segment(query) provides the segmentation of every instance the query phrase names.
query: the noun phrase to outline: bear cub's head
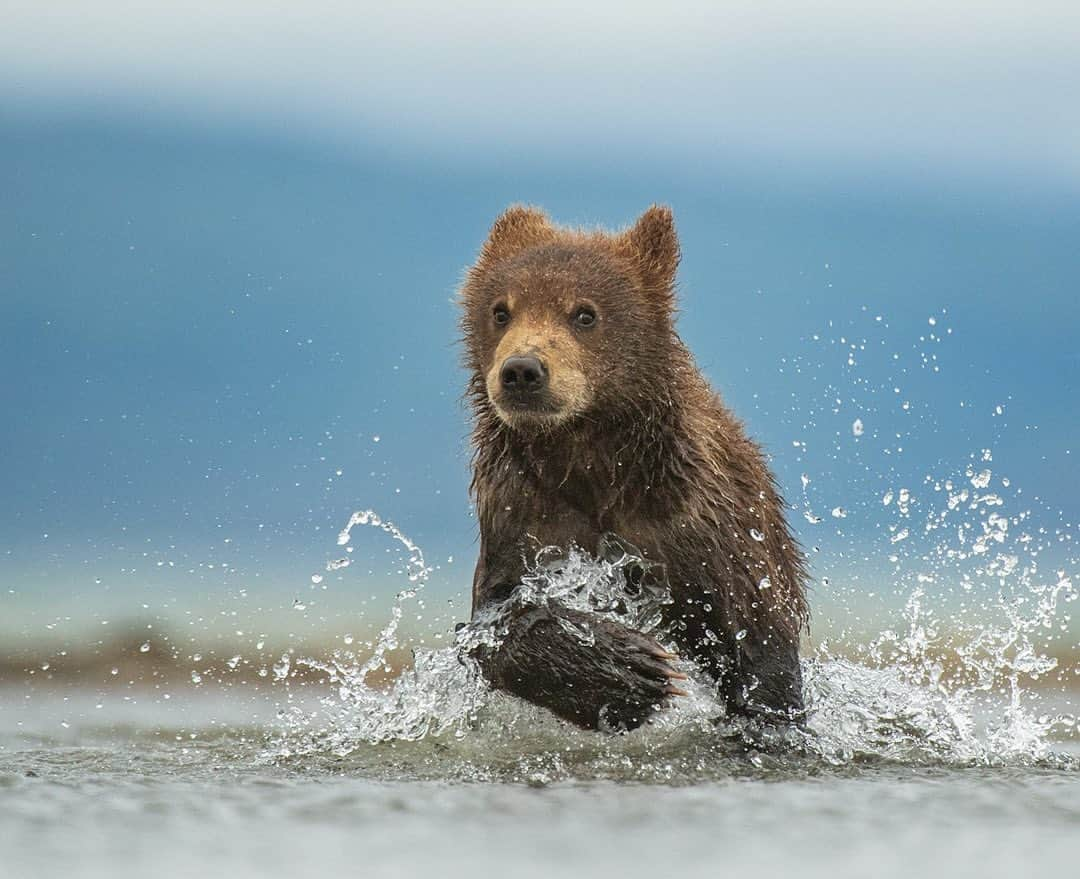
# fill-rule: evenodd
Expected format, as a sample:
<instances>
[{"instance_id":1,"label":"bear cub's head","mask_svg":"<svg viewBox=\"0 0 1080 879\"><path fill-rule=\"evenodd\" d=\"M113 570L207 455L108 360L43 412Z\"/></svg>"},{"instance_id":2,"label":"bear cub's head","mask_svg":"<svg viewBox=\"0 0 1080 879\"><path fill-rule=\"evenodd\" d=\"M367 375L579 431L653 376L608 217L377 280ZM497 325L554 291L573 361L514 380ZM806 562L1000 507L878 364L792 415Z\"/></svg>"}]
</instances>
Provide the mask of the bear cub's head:
<instances>
[{"instance_id":1,"label":"bear cub's head","mask_svg":"<svg viewBox=\"0 0 1080 879\"><path fill-rule=\"evenodd\" d=\"M681 347L673 330L674 282L680 248L669 208L651 206L630 229L617 233L569 229L556 226L538 208L514 206L498 217L462 288L463 329L474 404L518 432L549 432L574 423L576 419L645 415L651 406L668 398L673 356Z\"/></svg>"}]
</instances>

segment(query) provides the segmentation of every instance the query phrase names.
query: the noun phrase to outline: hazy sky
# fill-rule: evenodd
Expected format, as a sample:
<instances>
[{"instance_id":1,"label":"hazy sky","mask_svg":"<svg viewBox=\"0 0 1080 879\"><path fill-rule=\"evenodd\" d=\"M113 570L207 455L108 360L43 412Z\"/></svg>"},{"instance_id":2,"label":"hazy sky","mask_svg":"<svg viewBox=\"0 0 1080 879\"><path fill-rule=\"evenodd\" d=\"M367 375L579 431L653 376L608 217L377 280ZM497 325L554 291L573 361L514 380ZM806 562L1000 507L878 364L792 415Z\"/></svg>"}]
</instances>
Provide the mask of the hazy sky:
<instances>
[{"instance_id":1,"label":"hazy sky","mask_svg":"<svg viewBox=\"0 0 1080 879\"><path fill-rule=\"evenodd\" d=\"M1080 187L1080 12L1074 2L907 2L899 4L772 2L566 2L356 3L193 0L155 3L7 0L0 36L0 89L26 110L53 101L120 103L167 115L183 113L284 129L296 136L362 137L443 154L460 150L481 160L508 151L656 157L668 161L718 161L743 155L844 166L891 165L901 172L1014 176L1041 185Z\"/></svg>"}]
</instances>

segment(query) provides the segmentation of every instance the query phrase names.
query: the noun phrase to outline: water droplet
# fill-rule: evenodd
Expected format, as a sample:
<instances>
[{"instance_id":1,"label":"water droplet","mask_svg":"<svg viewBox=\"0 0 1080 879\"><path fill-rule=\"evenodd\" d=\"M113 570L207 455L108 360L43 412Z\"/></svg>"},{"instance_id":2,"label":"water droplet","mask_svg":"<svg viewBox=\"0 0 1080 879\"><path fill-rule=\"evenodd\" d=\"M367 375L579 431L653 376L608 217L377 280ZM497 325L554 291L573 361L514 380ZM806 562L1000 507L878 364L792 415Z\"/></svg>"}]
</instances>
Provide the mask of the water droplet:
<instances>
[{"instance_id":1,"label":"water droplet","mask_svg":"<svg viewBox=\"0 0 1080 879\"><path fill-rule=\"evenodd\" d=\"M150 642L144 642L139 649L141 653L146 653L150 651L151 647Z\"/></svg>"},{"instance_id":2,"label":"water droplet","mask_svg":"<svg viewBox=\"0 0 1080 879\"><path fill-rule=\"evenodd\" d=\"M276 680L283 680L288 676L290 668L290 659L288 654L283 654L279 662L273 665L273 672Z\"/></svg>"},{"instance_id":3,"label":"water droplet","mask_svg":"<svg viewBox=\"0 0 1080 879\"><path fill-rule=\"evenodd\" d=\"M738 641L745 639L748 633L748 629L741 629L735 633L735 639Z\"/></svg>"},{"instance_id":4,"label":"water droplet","mask_svg":"<svg viewBox=\"0 0 1080 879\"><path fill-rule=\"evenodd\" d=\"M858 437L863 435L864 431L864 425L861 419L855 419L852 425L852 432L854 436Z\"/></svg>"},{"instance_id":5,"label":"water droplet","mask_svg":"<svg viewBox=\"0 0 1080 879\"><path fill-rule=\"evenodd\" d=\"M839 519L846 518L847 513L842 507L838 506L832 509L831 514L833 517Z\"/></svg>"},{"instance_id":6,"label":"water droplet","mask_svg":"<svg viewBox=\"0 0 1080 879\"><path fill-rule=\"evenodd\" d=\"M749 533L753 540L760 542L764 541L765 537L761 531L751 528Z\"/></svg>"},{"instance_id":7,"label":"water droplet","mask_svg":"<svg viewBox=\"0 0 1080 879\"><path fill-rule=\"evenodd\" d=\"M310 579L312 583L317 585L322 582L323 578L322 574L313 574Z\"/></svg>"},{"instance_id":8,"label":"water droplet","mask_svg":"<svg viewBox=\"0 0 1080 879\"><path fill-rule=\"evenodd\" d=\"M759 590L766 590L772 588L772 583L770 577L764 575L758 583Z\"/></svg>"},{"instance_id":9,"label":"water droplet","mask_svg":"<svg viewBox=\"0 0 1080 879\"><path fill-rule=\"evenodd\" d=\"M191 675L191 681L195 684L201 683L203 677L196 670L192 670Z\"/></svg>"}]
</instances>

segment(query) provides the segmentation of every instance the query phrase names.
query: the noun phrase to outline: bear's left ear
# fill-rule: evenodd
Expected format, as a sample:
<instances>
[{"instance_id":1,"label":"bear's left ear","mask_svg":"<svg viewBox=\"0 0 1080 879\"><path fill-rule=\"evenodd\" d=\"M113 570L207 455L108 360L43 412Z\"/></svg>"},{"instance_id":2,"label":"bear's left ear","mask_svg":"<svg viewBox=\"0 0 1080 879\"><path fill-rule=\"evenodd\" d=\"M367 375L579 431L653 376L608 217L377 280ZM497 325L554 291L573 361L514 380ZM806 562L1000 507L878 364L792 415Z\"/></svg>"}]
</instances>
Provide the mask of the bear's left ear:
<instances>
[{"instance_id":1,"label":"bear's left ear","mask_svg":"<svg viewBox=\"0 0 1080 879\"><path fill-rule=\"evenodd\" d=\"M633 227L626 231L622 236L624 247L636 266L646 287L670 297L680 257L680 249L671 209L665 206L653 205L641 215Z\"/></svg>"}]
</instances>

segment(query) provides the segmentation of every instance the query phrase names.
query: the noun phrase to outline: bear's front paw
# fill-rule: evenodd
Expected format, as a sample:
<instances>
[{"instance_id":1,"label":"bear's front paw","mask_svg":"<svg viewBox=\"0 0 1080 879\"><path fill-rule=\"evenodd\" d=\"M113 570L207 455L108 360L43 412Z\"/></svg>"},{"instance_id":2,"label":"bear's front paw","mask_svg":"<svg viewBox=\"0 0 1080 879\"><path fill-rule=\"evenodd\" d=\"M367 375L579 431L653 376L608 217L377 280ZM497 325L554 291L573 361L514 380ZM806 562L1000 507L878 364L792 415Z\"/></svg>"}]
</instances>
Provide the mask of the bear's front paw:
<instances>
[{"instance_id":1,"label":"bear's front paw","mask_svg":"<svg viewBox=\"0 0 1080 879\"><path fill-rule=\"evenodd\" d=\"M513 618L501 646L479 658L491 684L547 708L559 716L587 729L630 730L642 725L670 696L686 694L674 682L687 678L673 666L675 656L662 648L653 638L615 622L553 604L525 609Z\"/></svg>"},{"instance_id":2,"label":"bear's front paw","mask_svg":"<svg viewBox=\"0 0 1080 879\"><path fill-rule=\"evenodd\" d=\"M648 720L671 696L688 695L676 682L686 680L687 676L675 668L676 655L666 650L649 636L606 621L596 626L595 656L600 663L599 677L601 681L611 679L611 685L599 688L613 697L598 707L596 724L599 728L615 731L632 730Z\"/></svg>"}]
</instances>

